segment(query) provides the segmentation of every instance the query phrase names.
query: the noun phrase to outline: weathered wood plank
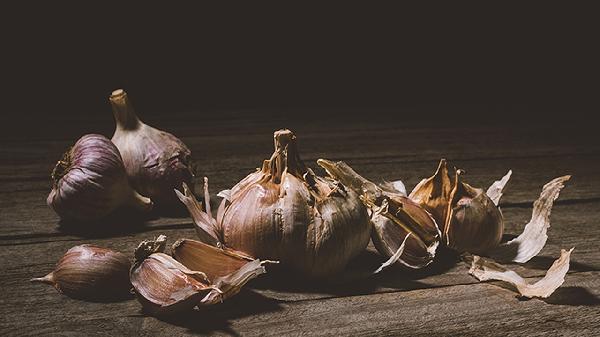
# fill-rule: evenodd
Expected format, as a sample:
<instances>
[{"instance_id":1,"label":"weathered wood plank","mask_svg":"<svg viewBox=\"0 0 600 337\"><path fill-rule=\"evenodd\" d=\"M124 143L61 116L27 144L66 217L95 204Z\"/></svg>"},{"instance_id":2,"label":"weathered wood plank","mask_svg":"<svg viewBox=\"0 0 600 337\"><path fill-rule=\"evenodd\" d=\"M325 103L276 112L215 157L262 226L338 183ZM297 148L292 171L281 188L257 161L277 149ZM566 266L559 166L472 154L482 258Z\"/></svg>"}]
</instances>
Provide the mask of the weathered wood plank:
<instances>
[{"instance_id":1,"label":"weathered wood plank","mask_svg":"<svg viewBox=\"0 0 600 337\"><path fill-rule=\"evenodd\" d=\"M547 300L519 301L513 292L493 284L474 284L399 292L363 295L295 302L277 301L250 291L245 291L227 303L205 310L164 320L143 316L136 300L108 304L76 301L62 296L44 296L48 289L35 289L26 297L4 299L2 309L2 331L4 335L54 334L59 335L123 335L182 336L194 334L243 335L393 335L412 336L479 335L500 336L543 335L547 334L569 336L596 335L600 330L597 319L600 312L600 272L581 272L568 275L564 286ZM39 298L45 298L44 306L39 305ZM19 320L9 319L16 316Z\"/></svg>"}]
</instances>

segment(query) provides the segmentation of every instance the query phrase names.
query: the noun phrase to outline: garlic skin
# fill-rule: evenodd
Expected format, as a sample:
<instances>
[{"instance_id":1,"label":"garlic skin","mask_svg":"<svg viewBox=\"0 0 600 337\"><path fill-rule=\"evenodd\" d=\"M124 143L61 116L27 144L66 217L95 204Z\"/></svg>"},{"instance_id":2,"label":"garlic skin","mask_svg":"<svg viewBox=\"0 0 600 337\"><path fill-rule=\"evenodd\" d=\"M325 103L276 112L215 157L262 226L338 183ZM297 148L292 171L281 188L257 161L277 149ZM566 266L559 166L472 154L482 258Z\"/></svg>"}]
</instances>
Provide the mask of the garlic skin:
<instances>
[{"instance_id":1,"label":"garlic skin","mask_svg":"<svg viewBox=\"0 0 600 337\"><path fill-rule=\"evenodd\" d=\"M191 152L183 142L170 133L162 131L147 125L140 121L125 91L118 89L113 91L109 99L111 103L116 126L112 141L120 151L128 177L133 187L142 194L148 196L156 203L157 207L165 207L180 206L173 189L181 187L183 183L191 184L193 175L190 167L191 163Z\"/></svg>"},{"instance_id":2,"label":"garlic skin","mask_svg":"<svg viewBox=\"0 0 600 337\"><path fill-rule=\"evenodd\" d=\"M130 279L138 299L146 311L157 316L172 315L183 311L190 310L197 306L206 306L222 302L223 300L236 294L246 282L266 271L259 260L244 261L244 263L228 269L229 266L218 264L222 261L219 250L207 251L203 249L199 251L192 249L192 261L197 258L197 267L208 268L207 273L200 270L192 270L163 252L166 244L166 237L162 235L156 239L143 241L135 251L136 261L130 272ZM184 254L182 244L177 242L176 246L181 246L180 254Z\"/></svg>"},{"instance_id":3,"label":"garlic skin","mask_svg":"<svg viewBox=\"0 0 600 337\"><path fill-rule=\"evenodd\" d=\"M131 266L129 259L123 254L109 249L90 245L81 245L70 248L58 262L54 271L41 278L35 278L30 281L51 284L60 292L70 297L81 299L96 300L107 300L121 297L128 293L130 286L128 273Z\"/></svg>"},{"instance_id":4,"label":"garlic skin","mask_svg":"<svg viewBox=\"0 0 600 337\"><path fill-rule=\"evenodd\" d=\"M229 191L227 198L222 200L216 219L211 216L209 203L205 213L187 188L184 194L178 193L179 197L189 210L202 237L213 236L213 241L261 259L278 260L285 267L307 278L327 278L341 271L351 259L363 251L368 244L371 228L366 209L356 193L335 180L318 177L304 165L298 154L295 135L289 130L279 130L274 133L275 150L270 159L264 161L262 168L244 178Z\"/></svg>"},{"instance_id":5,"label":"garlic skin","mask_svg":"<svg viewBox=\"0 0 600 337\"><path fill-rule=\"evenodd\" d=\"M440 227L440 230L444 231L446 223L448 208L450 202L452 189L453 186L448 173L447 161L442 158L435 173L432 177L425 179L418 183L410 194L409 198L430 212Z\"/></svg>"},{"instance_id":6,"label":"garlic skin","mask_svg":"<svg viewBox=\"0 0 600 337\"><path fill-rule=\"evenodd\" d=\"M80 138L71 149L66 152L63 157L56 165L52 173L53 187L47 199L47 203L61 218L69 220L90 221L97 220L108 215L121 206L130 206L142 211L149 211L154 206L150 199L142 196L132 189L128 181L119 151L111 141L102 135L89 134Z\"/></svg>"},{"instance_id":7,"label":"garlic skin","mask_svg":"<svg viewBox=\"0 0 600 337\"><path fill-rule=\"evenodd\" d=\"M441 234L436 222L429 212L408 198L403 195L402 191L392 186L380 186L359 175L347 164L341 161L335 162L325 159L319 159L317 163L326 170L329 175L340 181L360 195L363 202L369 210L373 227L371 238L378 252L385 257L392 258L403 246L403 252L398 258L399 263L411 268L422 268L433 262L441 238Z\"/></svg>"}]
</instances>

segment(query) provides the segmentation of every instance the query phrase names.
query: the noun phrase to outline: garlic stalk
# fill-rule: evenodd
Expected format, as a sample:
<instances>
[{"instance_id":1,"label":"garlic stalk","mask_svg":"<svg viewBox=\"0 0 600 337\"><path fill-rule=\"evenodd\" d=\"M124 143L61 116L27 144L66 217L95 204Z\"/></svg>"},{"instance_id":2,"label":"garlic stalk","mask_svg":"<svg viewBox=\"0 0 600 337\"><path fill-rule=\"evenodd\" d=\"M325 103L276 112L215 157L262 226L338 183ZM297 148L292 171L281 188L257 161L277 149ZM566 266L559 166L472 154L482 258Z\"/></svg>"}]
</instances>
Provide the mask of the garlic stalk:
<instances>
[{"instance_id":1,"label":"garlic stalk","mask_svg":"<svg viewBox=\"0 0 600 337\"><path fill-rule=\"evenodd\" d=\"M146 212L151 209L153 204L151 200L142 196L132 189L128 182L127 177L119 151L111 141L102 135L90 134L82 137L68 150L57 164L52 173L53 187L47 199L48 205L63 219L88 221L97 220L108 215L121 206L130 206Z\"/></svg>"},{"instance_id":2,"label":"garlic stalk","mask_svg":"<svg viewBox=\"0 0 600 337\"><path fill-rule=\"evenodd\" d=\"M91 245L81 245L70 248L61 258L52 272L41 278L35 278L30 281L51 284L60 292L70 297L91 300L106 300L116 298L128 293L130 286L128 274L131 265L128 258L124 254L104 248Z\"/></svg>"},{"instance_id":3,"label":"garlic stalk","mask_svg":"<svg viewBox=\"0 0 600 337\"><path fill-rule=\"evenodd\" d=\"M302 161L298 154L295 135L290 130L279 130L274 133L275 150L270 159L264 161L262 168L244 178L227 193L227 198L222 201L215 220L210 211L209 197L206 191L206 212L202 208L187 188L184 194L177 192L180 199L188 208L202 239L209 243L232 248L255 257L280 261L282 266L311 278L326 278L334 275L343 269L350 260L364 250L368 244L371 227L366 210L356 193L337 181L316 176Z\"/></svg>"},{"instance_id":4,"label":"garlic stalk","mask_svg":"<svg viewBox=\"0 0 600 337\"><path fill-rule=\"evenodd\" d=\"M112 140L121 153L127 174L134 188L140 193L149 197L160 207L178 206L179 203L173 191L174 188L180 188L183 183L191 184L193 175L190 167L191 163L191 152L184 143L173 135L144 124L137 116L133 107L125 91L120 89L113 91L110 99L116 124L116 128Z\"/></svg>"},{"instance_id":5,"label":"garlic stalk","mask_svg":"<svg viewBox=\"0 0 600 337\"><path fill-rule=\"evenodd\" d=\"M334 162L324 159L320 159L316 162L326 170L329 175L338 180L360 195L363 202L370 210L371 218L374 228L371 236L374 244L379 253L386 257L391 257L400 250L407 235L412 234L406 241L403 252L398 261L411 268L421 268L431 263L435 256L436 250L439 244L441 235L436 222L428 212L394 188L383 188L361 176L344 162Z\"/></svg>"},{"instance_id":6,"label":"garlic stalk","mask_svg":"<svg viewBox=\"0 0 600 337\"><path fill-rule=\"evenodd\" d=\"M253 260L225 254L216 248L212 249L204 247L197 248L195 244L190 245L187 241L180 241L175 245L175 249L182 259L188 262L192 261L193 270L187 267L170 256L163 253L166 242L166 236L162 235L156 239L143 241L135 251L136 261L130 272L130 278L138 299L143 306L145 310L155 315L170 315L192 309L197 306L205 306L218 303L238 293L242 286L252 279L266 271L259 260Z\"/></svg>"}]
</instances>

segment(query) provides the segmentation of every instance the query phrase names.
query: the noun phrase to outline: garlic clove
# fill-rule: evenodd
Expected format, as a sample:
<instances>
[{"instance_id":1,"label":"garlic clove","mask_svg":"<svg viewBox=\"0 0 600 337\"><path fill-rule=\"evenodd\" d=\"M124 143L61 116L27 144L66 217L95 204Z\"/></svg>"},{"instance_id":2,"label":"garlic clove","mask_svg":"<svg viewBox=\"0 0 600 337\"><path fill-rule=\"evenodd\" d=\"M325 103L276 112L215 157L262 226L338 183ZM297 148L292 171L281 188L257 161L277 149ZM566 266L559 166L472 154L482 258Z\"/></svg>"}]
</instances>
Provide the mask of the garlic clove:
<instances>
[{"instance_id":1,"label":"garlic clove","mask_svg":"<svg viewBox=\"0 0 600 337\"><path fill-rule=\"evenodd\" d=\"M461 252L468 252L476 254L486 254L499 245L502 238L504 227L502 214L500 210L482 189L475 188L463 182L461 177L462 171L457 170L449 204L447 214L446 224L443 233L444 239L448 247Z\"/></svg>"},{"instance_id":2,"label":"garlic clove","mask_svg":"<svg viewBox=\"0 0 600 337\"><path fill-rule=\"evenodd\" d=\"M181 187L184 182L191 186L193 175L191 167L191 152L184 143L173 135L144 124L138 117L125 91L119 89L112 92L110 99L116 124L116 128L112 140L120 152L123 159L125 169L133 187L142 194L151 198L160 208L167 209L174 206L181 207L173 190Z\"/></svg>"},{"instance_id":3,"label":"garlic clove","mask_svg":"<svg viewBox=\"0 0 600 337\"><path fill-rule=\"evenodd\" d=\"M539 198L534 203L531 219L525 226L523 232L517 237L507 242L501 244L489 253L490 256L499 261L524 263L528 261L539 253L545 245L547 238L547 231L550 226L550 215L553 203L558 197L560 192L571 176L568 175L556 178L546 184L543 188Z\"/></svg>"},{"instance_id":4,"label":"garlic clove","mask_svg":"<svg viewBox=\"0 0 600 337\"><path fill-rule=\"evenodd\" d=\"M373 226L371 238L378 252L389 259L398 251L408 233L413 234L407 239L404 250L398 261L407 266L414 268L422 268L433 261L441 236L437 223L427 211L408 198L382 189L378 186L355 172L350 166L343 162L335 162L320 158L317 162L328 174L361 195L362 200L371 212L371 219Z\"/></svg>"},{"instance_id":5,"label":"garlic clove","mask_svg":"<svg viewBox=\"0 0 600 337\"><path fill-rule=\"evenodd\" d=\"M111 141L102 135L89 134L82 137L65 153L52 172L53 187L47 199L48 205L63 219L85 221L93 221L103 218L122 206L130 206L141 211L149 211L154 206L150 199L142 196L132 189L128 182L127 177L119 151Z\"/></svg>"},{"instance_id":6,"label":"garlic clove","mask_svg":"<svg viewBox=\"0 0 600 337\"><path fill-rule=\"evenodd\" d=\"M437 169L434 175L418 183L408 197L431 213L437 224L441 226L440 230L444 230L452 186L448 172L447 163L446 159L441 159Z\"/></svg>"},{"instance_id":7,"label":"garlic clove","mask_svg":"<svg viewBox=\"0 0 600 337\"><path fill-rule=\"evenodd\" d=\"M211 285L210 281L204 273L190 270L171 257L163 253L166 242L166 236L162 235L155 239L142 241L135 251L136 262L130 270L130 279L138 299L146 311L156 315L169 315L194 308L206 297L212 293L211 299L222 292L216 287Z\"/></svg>"},{"instance_id":8,"label":"garlic clove","mask_svg":"<svg viewBox=\"0 0 600 337\"><path fill-rule=\"evenodd\" d=\"M543 278L532 284L529 283L515 272L508 269L490 259L474 256L469 273L480 281L497 280L506 282L514 286L521 296L530 298L535 297L547 298L558 288L564 283L564 279L569 269L570 259L570 255L574 248L567 250L561 249L561 255L552 265L548 270Z\"/></svg>"},{"instance_id":9,"label":"garlic clove","mask_svg":"<svg viewBox=\"0 0 600 337\"><path fill-rule=\"evenodd\" d=\"M176 260L180 262L188 268L192 270L203 271L212 282L217 287L222 291L218 300L224 300L238 293L245 284L250 280L266 272L265 268L261 265L272 261L261 261L253 258L243 253L227 248L218 248L202 242L186 239L181 239L174 244L172 248L172 253Z\"/></svg>"},{"instance_id":10,"label":"garlic clove","mask_svg":"<svg viewBox=\"0 0 600 337\"><path fill-rule=\"evenodd\" d=\"M108 300L120 298L127 294L130 287L128 273L131 266L129 260L124 254L104 248L91 245L80 245L71 248L61 258L52 272L41 278L33 278L31 282L40 282L52 285L60 292L70 297L91 300Z\"/></svg>"}]
</instances>

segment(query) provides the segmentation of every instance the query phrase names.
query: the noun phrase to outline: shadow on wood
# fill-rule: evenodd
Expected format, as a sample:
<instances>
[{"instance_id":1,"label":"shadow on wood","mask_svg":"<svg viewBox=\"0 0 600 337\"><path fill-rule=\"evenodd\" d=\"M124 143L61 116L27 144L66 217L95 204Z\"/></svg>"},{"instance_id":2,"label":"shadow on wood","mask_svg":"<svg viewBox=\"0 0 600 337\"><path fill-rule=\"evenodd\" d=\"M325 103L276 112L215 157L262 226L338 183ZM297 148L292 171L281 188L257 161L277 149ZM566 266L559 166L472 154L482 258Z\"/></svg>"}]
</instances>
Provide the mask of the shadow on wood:
<instances>
[{"instance_id":1,"label":"shadow on wood","mask_svg":"<svg viewBox=\"0 0 600 337\"><path fill-rule=\"evenodd\" d=\"M231 328L231 320L268 312L278 311L283 309L277 300L271 299L250 290L244 290L237 295L220 304L206 307L202 307L193 311L165 317L158 317L159 320L178 326L186 328L192 332L209 334L213 332L219 331L236 336L240 334Z\"/></svg>"},{"instance_id":2,"label":"shadow on wood","mask_svg":"<svg viewBox=\"0 0 600 337\"><path fill-rule=\"evenodd\" d=\"M529 269L548 270L556 260L556 257L544 256L536 256L526 263L522 265ZM596 266L577 262L573 261L570 261L570 271L584 272L587 271L596 271L600 270L600 266Z\"/></svg>"},{"instance_id":3,"label":"shadow on wood","mask_svg":"<svg viewBox=\"0 0 600 337\"><path fill-rule=\"evenodd\" d=\"M543 299L546 303L553 304L561 305L580 306L596 306L600 305L600 298L592 293L587 289L583 287L572 286L570 287L564 287L558 288L548 299Z\"/></svg>"}]
</instances>

